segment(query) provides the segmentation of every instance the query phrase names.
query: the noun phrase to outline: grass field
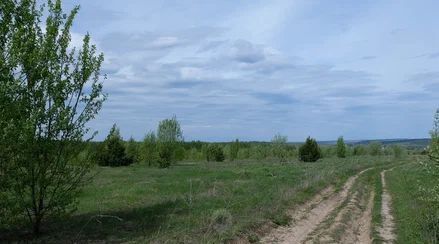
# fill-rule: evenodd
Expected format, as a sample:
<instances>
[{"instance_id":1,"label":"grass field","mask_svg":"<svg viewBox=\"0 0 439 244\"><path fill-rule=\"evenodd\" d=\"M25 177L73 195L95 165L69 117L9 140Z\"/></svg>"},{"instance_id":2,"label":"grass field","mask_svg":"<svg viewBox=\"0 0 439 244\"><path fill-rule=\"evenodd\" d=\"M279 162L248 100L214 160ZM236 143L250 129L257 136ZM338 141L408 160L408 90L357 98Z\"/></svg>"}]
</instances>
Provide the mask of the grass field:
<instances>
[{"instance_id":1,"label":"grass field","mask_svg":"<svg viewBox=\"0 0 439 244\"><path fill-rule=\"evenodd\" d=\"M94 170L96 176L85 188L79 200L78 211L71 217L46 224L45 233L40 240L44 242L73 241L142 242L171 243L180 242L189 243L193 242L216 243L243 237L256 241L264 225L271 223L284 226L289 220L286 214L286 210L309 199L319 191L329 185L341 186L348 177L368 167L391 164L391 157L373 157L363 156L344 159L330 158L314 163L291 162L287 163L265 162L181 163L168 169L151 168L141 165L134 165L129 167L111 168L101 167Z\"/></svg>"},{"instance_id":2,"label":"grass field","mask_svg":"<svg viewBox=\"0 0 439 244\"><path fill-rule=\"evenodd\" d=\"M436 212L436 218L434 218L433 208L421 200L422 194L420 190L421 187L428 187L433 181L432 176L426 173L426 172L419 162L426 159L415 159L410 163L394 169L388 172L388 185L392 195L393 201L393 213L395 217L396 226L396 230L398 238L397 243L438 243L439 237L437 232L439 224L439 220Z\"/></svg>"}]
</instances>

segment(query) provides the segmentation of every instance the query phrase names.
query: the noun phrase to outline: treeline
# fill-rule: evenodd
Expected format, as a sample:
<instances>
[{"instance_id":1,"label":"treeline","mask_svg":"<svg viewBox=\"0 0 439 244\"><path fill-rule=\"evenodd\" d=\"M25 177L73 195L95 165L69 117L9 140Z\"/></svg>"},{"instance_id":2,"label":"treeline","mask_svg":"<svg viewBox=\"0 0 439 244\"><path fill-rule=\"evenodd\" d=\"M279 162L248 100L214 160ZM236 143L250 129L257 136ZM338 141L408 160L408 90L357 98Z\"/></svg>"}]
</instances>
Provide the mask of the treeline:
<instances>
[{"instance_id":1,"label":"treeline","mask_svg":"<svg viewBox=\"0 0 439 244\"><path fill-rule=\"evenodd\" d=\"M89 142L85 154L89 155L94 163L103 166L122 166L136 163L165 168L178 161L190 161L194 162L205 161L214 161L259 160L269 160L283 162L298 160L309 162L314 162L321 158L339 157L339 158L368 155L372 156L389 155L396 157L402 157L410 153L420 153L397 145L384 145L379 142L372 142L367 145L350 145L345 143L342 136L338 139L336 145L318 145L315 139L308 137L304 144L296 144L288 143L288 137L277 134L270 142L244 142L237 139L231 142L217 142L219 143L196 141L184 142L183 134L176 116L159 122L157 130L148 132L142 141L135 141L132 137L125 141L116 125L112 127L109 134L103 142Z\"/></svg>"}]
</instances>

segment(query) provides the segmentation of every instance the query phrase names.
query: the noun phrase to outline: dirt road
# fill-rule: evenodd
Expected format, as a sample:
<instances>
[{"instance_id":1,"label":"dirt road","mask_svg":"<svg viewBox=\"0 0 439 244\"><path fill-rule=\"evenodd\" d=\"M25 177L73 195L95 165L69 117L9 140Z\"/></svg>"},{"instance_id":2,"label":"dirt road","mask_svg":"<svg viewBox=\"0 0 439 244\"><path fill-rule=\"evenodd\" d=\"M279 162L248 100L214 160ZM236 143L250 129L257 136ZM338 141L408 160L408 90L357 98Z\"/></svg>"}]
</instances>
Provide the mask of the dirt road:
<instances>
[{"instance_id":1,"label":"dirt road","mask_svg":"<svg viewBox=\"0 0 439 244\"><path fill-rule=\"evenodd\" d=\"M288 226L281 226L274 229L261 239L261 243L372 243L373 239L373 232L374 228L379 234L379 239L386 243L393 243L395 239L393 218L391 214L391 197L386 188L385 175L385 171L381 171L381 179L383 187L382 196L381 214L382 218L381 225L374 227L372 223L372 215L375 197L376 196L374 186L368 181L358 179L371 169L366 169L348 179L340 191L336 192L333 187L328 187L309 201L304 204L293 209L289 213L292 220Z\"/></svg>"}]
</instances>

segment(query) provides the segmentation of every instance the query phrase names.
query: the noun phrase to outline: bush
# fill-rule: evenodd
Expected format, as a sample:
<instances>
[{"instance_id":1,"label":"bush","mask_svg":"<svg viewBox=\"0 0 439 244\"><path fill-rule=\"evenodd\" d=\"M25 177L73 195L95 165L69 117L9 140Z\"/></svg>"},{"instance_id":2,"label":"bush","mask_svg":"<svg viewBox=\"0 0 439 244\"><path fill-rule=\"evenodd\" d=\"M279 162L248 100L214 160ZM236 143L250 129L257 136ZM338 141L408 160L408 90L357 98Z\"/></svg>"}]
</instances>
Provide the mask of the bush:
<instances>
[{"instance_id":1,"label":"bush","mask_svg":"<svg viewBox=\"0 0 439 244\"><path fill-rule=\"evenodd\" d=\"M225 158L223 150L221 146L214 144L212 144L207 147L206 155L207 161L215 161L220 162L224 161Z\"/></svg>"},{"instance_id":2,"label":"bush","mask_svg":"<svg viewBox=\"0 0 439 244\"><path fill-rule=\"evenodd\" d=\"M382 154L382 144L379 142L373 142L369 144L369 154L373 156L377 156Z\"/></svg>"},{"instance_id":3,"label":"bush","mask_svg":"<svg viewBox=\"0 0 439 244\"><path fill-rule=\"evenodd\" d=\"M321 158L321 151L315 139L308 137L306 140L305 144L302 145L299 149L299 157L301 161L308 162L314 162Z\"/></svg>"},{"instance_id":4,"label":"bush","mask_svg":"<svg viewBox=\"0 0 439 244\"><path fill-rule=\"evenodd\" d=\"M367 154L367 150L364 146L360 145L358 145L354 147L353 151L353 155L358 156L359 156Z\"/></svg>"}]
</instances>

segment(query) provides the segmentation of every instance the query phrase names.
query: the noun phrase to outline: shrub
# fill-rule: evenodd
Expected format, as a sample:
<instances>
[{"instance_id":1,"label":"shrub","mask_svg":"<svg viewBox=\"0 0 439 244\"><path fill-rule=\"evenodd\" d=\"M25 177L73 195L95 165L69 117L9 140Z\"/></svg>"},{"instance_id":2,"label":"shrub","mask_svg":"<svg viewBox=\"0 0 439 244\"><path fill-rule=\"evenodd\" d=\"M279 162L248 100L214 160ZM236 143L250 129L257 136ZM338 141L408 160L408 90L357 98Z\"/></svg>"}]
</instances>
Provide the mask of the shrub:
<instances>
[{"instance_id":1,"label":"shrub","mask_svg":"<svg viewBox=\"0 0 439 244\"><path fill-rule=\"evenodd\" d=\"M279 134L276 134L271 141L272 143L273 151L273 155L277 158L282 162L286 161L288 152L287 152L286 148L288 139L287 136L283 136Z\"/></svg>"},{"instance_id":2,"label":"shrub","mask_svg":"<svg viewBox=\"0 0 439 244\"><path fill-rule=\"evenodd\" d=\"M401 146L397 145L392 145L391 147L393 156L396 158L401 158L403 156L404 152L403 148Z\"/></svg>"},{"instance_id":3,"label":"shrub","mask_svg":"<svg viewBox=\"0 0 439 244\"><path fill-rule=\"evenodd\" d=\"M369 144L369 154L373 156L377 156L382 154L382 144L379 142L373 142Z\"/></svg>"},{"instance_id":4,"label":"shrub","mask_svg":"<svg viewBox=\"0 0 439 244\"><path fill-rule=\"evenodd\" d=\"M308 137L306 140L305 144L302 145L299 149L299 156L301 161L308 162L314 162L321 158L321 151L315 139Z\"/></svg>"},{"instance_id":5,"label":"shrub","mask_svg":"<svg viewBox=\"0 0 439 244\"><path fill-rule=\"evenodd\" d=\"M223 150L221 146L214 144L212 144L207 147L206 157L207 161L215 161L220 162L224 161L225 158Z\"/></svg>"},{"instance_id":6,"label":"shrub","mask_svg":"<svg viewBox=\"0 0 439 244\"><path fill-rule=\"evenodd\" d=\"M353 155L358 156L365 155L367 153L367 149L363 146L362 145L358 145L354 147L353 151Z\"/></svg>"},{"instance_id":7,"label":"shrub","mask_svg":"<svg viewBox=\"0 0 439 244\"><path fill-rule=\"evenodd\" d=\"M341 158L345 158L346 156L346 145L345 145L343 137L339 137L337 141L336 150L337 157Z\"/></svg>"}]
</instances>

